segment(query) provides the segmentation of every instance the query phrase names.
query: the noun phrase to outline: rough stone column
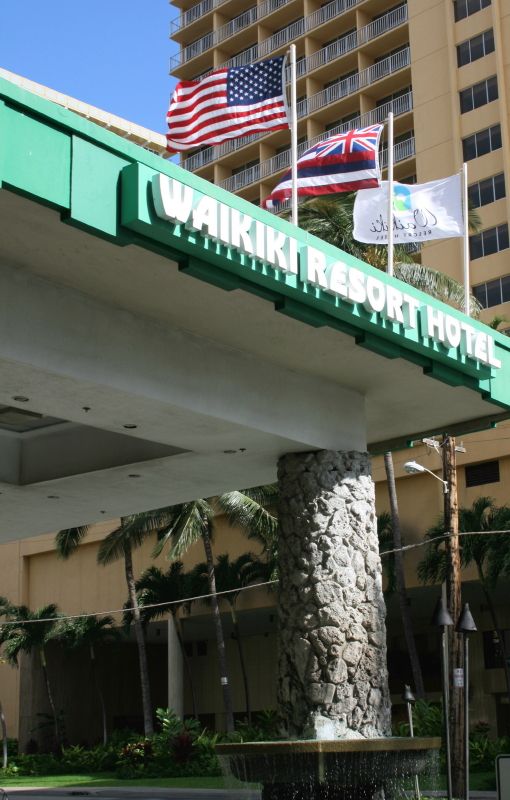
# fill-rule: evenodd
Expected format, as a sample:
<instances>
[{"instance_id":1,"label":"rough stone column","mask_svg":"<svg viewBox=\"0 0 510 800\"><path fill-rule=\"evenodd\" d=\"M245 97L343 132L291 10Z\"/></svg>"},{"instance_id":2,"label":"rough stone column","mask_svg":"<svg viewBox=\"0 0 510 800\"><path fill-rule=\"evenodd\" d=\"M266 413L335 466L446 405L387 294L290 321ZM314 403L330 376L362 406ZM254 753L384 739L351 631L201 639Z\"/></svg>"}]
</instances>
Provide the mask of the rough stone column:
<instances>
[{"instance_id":1,"label":"rough stone column","mask_svg":"<svg viewBox=\"0 0 510 800\"><path fill-rule=\"evenodd\" d=\"M385 606L383 596L370 459L368 453L325 451L286 455L280 459L278 467L279 491L279 635L278 704L282 731L291 738L371 738L391 735L390 710L386 656Z\"/></svg>"}]
</instances>

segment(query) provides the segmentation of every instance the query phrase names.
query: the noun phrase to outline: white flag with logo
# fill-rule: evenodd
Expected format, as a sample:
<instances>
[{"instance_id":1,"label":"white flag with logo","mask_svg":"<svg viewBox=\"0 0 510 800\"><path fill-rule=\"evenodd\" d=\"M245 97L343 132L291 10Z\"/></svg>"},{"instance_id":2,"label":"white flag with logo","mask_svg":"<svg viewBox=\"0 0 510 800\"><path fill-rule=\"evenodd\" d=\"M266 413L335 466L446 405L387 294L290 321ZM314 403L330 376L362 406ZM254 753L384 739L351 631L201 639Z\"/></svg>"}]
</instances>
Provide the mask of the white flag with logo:
<instances>
[{"instance_id":1,"label":"white flag with logo","mask_svg":"<svg viewBox=\"0 0 510 800\"><path fill-rule=\"evenodd\" d=\"M460 174L448 178L423 184L406 184L394 183L393 209L394 243L421 242L447 238L460 237L464 236ZM387 244L387 221L388 183L383 181L380 188L359 190L357 194L354 207L354 238L363 243Z\"/></svg>"}]
</instances>

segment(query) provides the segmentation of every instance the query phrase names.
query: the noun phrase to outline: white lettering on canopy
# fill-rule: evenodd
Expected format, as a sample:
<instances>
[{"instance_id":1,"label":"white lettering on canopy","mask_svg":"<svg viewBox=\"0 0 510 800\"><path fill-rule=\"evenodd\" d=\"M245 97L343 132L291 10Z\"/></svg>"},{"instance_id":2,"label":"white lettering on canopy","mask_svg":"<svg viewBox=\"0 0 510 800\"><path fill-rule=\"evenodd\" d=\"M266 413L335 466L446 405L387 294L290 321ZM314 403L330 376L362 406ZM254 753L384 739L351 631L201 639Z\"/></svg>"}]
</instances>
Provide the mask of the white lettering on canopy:
<instances>
[{"instance_id":1,"label":"white lettering on canopy","mask_svg":"<svg viewBox=\"0 0 510 800\"><path fill-rule=\"evenodd\" d=\"M156 174L151 181L155 212L158 216L175 224L183 224L189 229L198 231L201 235L273 267L284 274L298 275L301 281L353 305L359 304L370 313L379 315L381 319L409 330L417 330L419 317L421 337L431 340L472 360L496 369L501 368L501 361L495 357L494 339L489 332L482 331L434 306L424 303L385 281L340 261L330 263L326 253L309 245L303 245L300 250L298 272L298 241L292 236L214 199L162 174Z\"/></svg>"}]
</instances>

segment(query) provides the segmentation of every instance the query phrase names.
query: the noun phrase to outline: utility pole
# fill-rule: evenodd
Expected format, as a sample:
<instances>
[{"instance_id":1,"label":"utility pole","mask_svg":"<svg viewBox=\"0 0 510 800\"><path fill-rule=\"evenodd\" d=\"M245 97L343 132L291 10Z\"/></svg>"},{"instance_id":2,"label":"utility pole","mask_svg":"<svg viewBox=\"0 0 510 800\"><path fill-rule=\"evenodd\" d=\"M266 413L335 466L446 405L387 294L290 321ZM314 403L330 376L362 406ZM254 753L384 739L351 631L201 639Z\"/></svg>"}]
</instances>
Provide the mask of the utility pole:
<instances>
[{"instance_id":1,"label":"utility pole","mask_svg":"<svg viewBox=\"0 0 510 800\"><path fill-rule=\"evenodd\" d=\"M448 489L444 496L444 522L445 532L452 534L446 540L446 583L447 607L452 620L458 620L462 609L459 536L457 479L455 439L444 433L442 442L443 458L443 480L447 481ZM449 631L448 654L450 715L450 733L451 741L453 797L462 797L465 785L463 743L464 739L463 700L461 687L455 685L453 678L455 669L462 668L462 637L452 626ZM468 686L463 690L468 692Z\"/></svg>"}]
</instances>

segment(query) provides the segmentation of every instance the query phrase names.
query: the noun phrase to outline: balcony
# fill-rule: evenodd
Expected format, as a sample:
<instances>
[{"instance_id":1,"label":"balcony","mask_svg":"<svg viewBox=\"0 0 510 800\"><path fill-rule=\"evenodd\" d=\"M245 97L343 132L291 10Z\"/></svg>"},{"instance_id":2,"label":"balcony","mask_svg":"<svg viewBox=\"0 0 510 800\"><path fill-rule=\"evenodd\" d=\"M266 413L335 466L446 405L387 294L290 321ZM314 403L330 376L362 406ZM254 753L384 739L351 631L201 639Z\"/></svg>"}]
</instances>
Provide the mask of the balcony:
<instances>
[{"instance_id":1,"label":"balcony","mask_svg":"<svg viewBox=\"0 0 510 800\"><path fill-rule=\"evenodd\" d=\"M412 157L415 155L415 143L414 136L399 143L394 146L394 164ZM388 151L387 149L380 152L380 166L382 170L388 166Z\"/></svg>"},{"instance_id":2,"label":"balcony","mask_svg":"<svg viewBox=\"0 0 510 800\"><path fill-rule=\"evenodd\" d=\"M385 120L390 110L394 112L395 117L412 110L412 92L371 111L332 130L322 134L298 146L298 158L307 150L325 139L354 128L365 127L379 123ZM291 159L290 148L270 159L219 182L219 186L231 192L236 192L244 187L290 167ZM406 159L414 155L414 138L395 145L394 150L394 157L395 163ZM381 168L387 166L387 150L380 152Z\"/></svg>"},{"instance_id":3,"label":"balcony","mask_svg":"<svg viewBox=\"0 0 510 800\"><path fill-rule=\"evenodd\" d=\"M399 116L412 110L413 104L412 92L390 102L316 137L309 141L298 146L298 155L326 138L342 133L353 128L360 128L383 122L386 118L389 111L393 111L395 117ZM220 145L208 148L182 162L180 166L189 171L194 171L258 139L267 134L263 133L258 133L238 139L228 140ZM286 151L289 155L288 167L290 164L290 151Z\"/></svg>"},{"instance_id":4,"label":"balcony","mask_svg":"<svg viewBox=\"0 0 510 800\"><path fill-rule=\"evenodd\" d=\"M408 13L407 4L391 12L362 28L342 38L325 48L298 62L297 67L297 76L301 77L343 55L408 21ZM287 77L287 82L290 82L290 68Z\"/></svg>"},{"instance_id":5,"label":"balcony","mask_svg":"<svg viewBox=\"0 0 510 800\"><path fill-rule=\"evenodd\" d=\"M369 85L410 65L410 49L406 48L394 55L340 82L329 87L297 104L297 117L302 118L319 109L352 94Z\"/></svg>"},{"instance_id":6,"label":"balcony","mask_svg":"<svg viewBox=\"0 0 510 800\"><path fill-rule=\"evenodd\" d=\"M261 4L238 16L222 27L207 34L189 46L182 49L178 55L170 59L170 73L193 58L228 38L286 4L290 0L265 0ZM289 32L285 34L285 29L252 49L258 50L258 54L253 60L266 56L293 39L327 22L363 1L364 0L333 0L333 1L299 21L301 23L299 31L292 37ZM212 3L216 0L203 0L203 2L181 15L178 20L182 20L200 7L210 5L209 10L213 7ZM171 24L174 33L178 28L176 19ZM240 66L241 64L231 64L227 62L224 66ZM291 28L299 23L295 22L287 27ZM202 15L197 11L196 19Z\"/></svg>"}]
</instances>

